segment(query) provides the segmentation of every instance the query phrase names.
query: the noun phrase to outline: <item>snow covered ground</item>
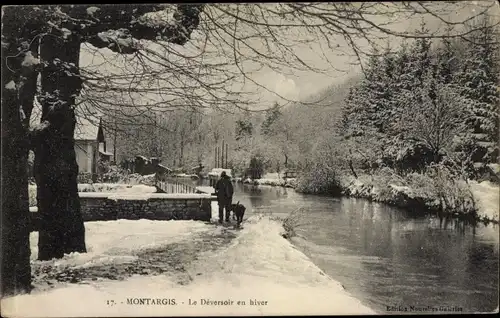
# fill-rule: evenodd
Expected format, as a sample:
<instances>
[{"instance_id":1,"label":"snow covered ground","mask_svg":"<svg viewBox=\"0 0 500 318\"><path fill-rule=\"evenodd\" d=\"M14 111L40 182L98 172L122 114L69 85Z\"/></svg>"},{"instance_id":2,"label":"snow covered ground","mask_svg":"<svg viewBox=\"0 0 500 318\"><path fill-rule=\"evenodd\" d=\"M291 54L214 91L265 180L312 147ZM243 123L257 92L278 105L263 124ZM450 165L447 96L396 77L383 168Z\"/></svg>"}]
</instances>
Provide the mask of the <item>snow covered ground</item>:
<instances>
[{"instance_id":1,"label":"snow covered ground","mask_svg":"<svg viewBox=\"0 0 500 318\"><path fill-rule=\"evenodd\" d=\"M173 174L173 177L180 178L193 178L198 179L199 177L199 176L195 174L190 174L181 173L177 174Z\"/></svg>"},{"instance_id":2,"label":"snow covered ground","mask_svg":"<svg viewBox=\"0 0 500 318\"><path fill-rule=\"evenodd\" d=\"M499 221L500 197L500 187L492 182L486 181L479 183L475 181L470 181L469 183L474 197L478 206L479 210L478 214L482 217L485 216L492 220Z\"/></svg>"},{"instance_id":3,"label":"snow covered ground","mask_svg":"<svg viewBox=\"0 0 500 318\"><path fill-rule=\"evenodd\" d=\"M406 194L410 197L434 198L434 204L439 205L439 201L435 197L435 193L432 187L417 187L403 186L372 181L369 176L363 175L356 179L352 177L347 177L341 180L344 192L351 196L369 198L378 202L387 202L392 200L400 193ZM500 186L489 181L479 182L471 180L468 183L474 199L477 205L478 210L478 214L481 218L486 216L490 220L499 221L500 197Z\"/></svg>"},{"instance_id":4,"label":"snow covered ground","mask_svg":"<svg viewBox=\"0 0 500 318\"><path fill-rule=\"evenodd\" d=\"M213 168L208 174L208 176L211 176L219 178L222 172L224 172L230 177L232 177L233 176L232 171L232 169L217 168Z\"/></svg>"},{"instance_id":5,"label":"snow covered ground","mask_svg":"<svg viewBox=\"0 0 500 318\"><path fill-rule=\"evenodd\" d=\"M212 196L210 194L202 193L138 193L126 192L118 193L96 192L80 192L79 195L80 198L85 197L98 198L107 198L113 200L137 200L160 199L208 199Z\"/></svg>"},{"instance_id":6,"label":"snow covered ground","mask_svg":"<svg viewBox=\"0 0 500 318\"><path fill-rule=\"evenodd\" d=\"M237 178L237 182L242 182L246 184L264 185L273 186L284 186L294 188L295 186L296 179L294 178L283 179L278 173L266 173L262 178L258 179L252 180L249 178L242 180L241 178Z\"/></svg>"},{"instance_id":7,"label":"snow covered ground","mask_svg":"<svg viewBox=\"0 0 500 318\"><path fill-rule=\"evenodd\" d=\"M254 215L245 222L242 231L233 230L239 234L228 246L199 254L198 259L186 269L192 279L189 284L179 285L173 275L143 276L133 276L123 281L91 281L84 284L70 284L44 291L34 290L31 294L2 299L2 313L8 316L39 317L57 316L62 317L86 316L213 315L341 314L376 314L344 290L341 284L331 279L290 243L281 237L282 225L261 215ZM86 222L88 254L71 254L61 260L46 261L55 266L85 267L97 264L115 264L134 260L138 250L171 244L179 240L188 241L200 232L221 231L226 228L207 223L191 221L179 221L120 220L104 222ZM31 239L32 257L36 257L36 233L32 233ZM202 300L228 301L229 304L214 305ZM213 203L213 218L215 221L216 203Z\"/></svg>"},{"instance_id":8,"label":"snow covered ground","mask_svg":"<svg viewBox=\"0 0 500 318\"><path fill-rule=\"evenodd\" d=\"M207 186L197 186L196 188L197 190L202 192L203 193L207 194L211 194L215 192L215 189L213 187Z\"/></svg>"},{"instance_id":9,"label":"snow covered ground","mask_svg":"<svg viewBox=\"0 0 500 318\"><path fill-rule=\"evenodd\" d=\"M90 184L86 183L78 184L78 190L80 194L84 193L93 192L114 193L129 194L147 194L156 193L156 189L154 186L150 186L142 184L136 184L110 183L98 183ZM32 184L28 186L29 200L30 207L35 207L37 203L36 196L37 186Z\"/></svg>"},{"instance_id":10,"label":"snow covered ground","mask_svg":"<svg viewBox=\"0 0 500 318\"><path fill-rule=\"evenodd\" d=\"M135 184L135 185L116 183L96 183L92 184L78 184L78 192L115 192L138 193L155 193L157 189L153 186L150 186L142 184Z\"/></svg>"},{"instance_id":11,"label":"snow covered ground","mask_svg":"<svg viewBox=\"0 0 500 318\"><path fill-rule=\"evenodd\" d=\"M201 231L206 231L210 227L202 222L181 220L177 221L157 221L141 219L142 220L128 220L106 221L85 222L87 253L74 253L67 255L62 259L49 261L54 267L62 266L79 267L86 267L101 264L112 264L131 261L135 258L135 252L149 248L159 247L186 239ZM31 232L30 237L31 255L31 259L35 261L38 256L38 232Z\"/></svg>"}]
</instances>

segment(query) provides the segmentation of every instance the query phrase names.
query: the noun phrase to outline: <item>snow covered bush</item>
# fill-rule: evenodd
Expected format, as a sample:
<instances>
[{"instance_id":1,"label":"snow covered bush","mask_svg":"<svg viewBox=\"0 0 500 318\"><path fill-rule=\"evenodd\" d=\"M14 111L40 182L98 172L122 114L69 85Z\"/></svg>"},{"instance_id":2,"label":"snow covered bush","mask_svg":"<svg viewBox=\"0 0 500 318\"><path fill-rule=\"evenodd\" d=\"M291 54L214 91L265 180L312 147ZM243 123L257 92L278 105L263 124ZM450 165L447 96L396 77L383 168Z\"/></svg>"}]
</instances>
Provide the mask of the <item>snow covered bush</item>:
<instances>
[{"instance_id":1,"label":"snow covered bush","mask_svg":"<svg viewBox=\"0 0 500 318\"><path fill-rule=\"evenodd\" d=\"M412 173L405 176L405 184L412 190L408 194L412 197L417 197L434 199L437 193L434 181L428 174L420 173Z\"/></svg>"},{"instance_id":2,"label":"snow covered bush","mask_svg":"<svg viewBox=\"0 0 500 318\"><path fill-rule=\"evenodd\" d=\"M82 172L81 171L78 175L77 180L78 183L92 183L93 181L92 177L92 173Z\"/></svg>"},{"instance_id":3,"label":"snow covered bush","mask_svg":"<svg viewBox=\"0 0 500 318\"><path fill-rule=\"evenodd\" d=\"M478 209L478 216L485 220L493 221L494 223L498 224L499 220L500 209L499 205L500 199L500 190L498 184L487 181L478 182L474 181L469 181L470 186Z\"/></svg>"},{"instance_id":4,"label":"snow covered bush","mask_svg":"<svg viewBox=\"0 0 500 318\"><path fill-rule=\"evenodd\" d=\"M264 160L262 156L255 156L251 158L249 167L248 168L246 174L250 176L253 179L260 179L264 172Z\"/></svg>"},{"instance_id":5,"label":"snow covered bush","mask_svg":"<svg viewBox=\"0 0 500 318\"><path fill-rule=\"evenodd\" d=\"M102 163L103 174L102 174L100 178L102 182L121 183L126 183L129 174L126 170L119 167L115 165L110 165L106 163Z\"/></svg>"},{"instance_id":6,"label":"snow covered bush","mask_svg":"<svg viewBox=\"0 0 500 318\"><path fill-rule=\"evenodd\" d=\"M291 179L286 179L284 185L285 187L292 188L296 188L297 184L297 179L295 178L289 178Z\"/></svg>"},{"instance_id":7,"label":"snow covered bush","mask_svg":"<svg viewBox=\"0 0 500 318\"><path fill-rule=\"evenodd\" d=\"M136 173L130 174L121 174L121 172L118 172L113 178L114 178L116 184L124 184L135 185L140 184L153 185L155 182L155 174L145 175L144 176Z\"/></svg>"},{"instance_id":8,"label":"snow covered bush","mask_svg":"<svg viewBox=\"0 0 500 318\"><path fill-rule=\"evenodd\" d=\"M344 174L339 176L342 194L376 201L411 209L440 211L446 214L476 215L477 209L475 198L467 181L440 163L429 167L423 173L409 173L404 176L399 175L392 169L386 167L378 170L372 175L361 175L357 178Z\"/></svg>"},{"instance_id":9,"label":"snow covered bush","mask_svg":"<svg viewBox=\"0 0 500 318\"><path fill-rule=\"evenodd\" d=\"M303 193L322 194L328 194L339 195L341 190L338 173L337 169L333 166L326 163L318 162L311 166L297 178L296 190Z\"/></svg>"},{"instance_id":10,"label":"snow covered bush","mask_svg":"<svg viewBox=\"0 0 500 318\"><path fill-rule=\"evenodd\" d=\"M470 213L476 213L477 209L474 198L469 185L466 180L453 174L453 172L441 165L433 165L427 169L426 175L428 176L428 180L427 184L434 188L434 195L433 199L439 201L440 209L446 212L451 212L467 214Z\"/></svg>"},{"instance_id":11,"label":"snow covered bush","mask_svg":"<svg viewBox=\"0 0 500 318\"><path fill-rule=\"evenodd\" d=\"M271 220L277 221L281 223L284 229L283 237L287 239L297 236L297 231L299 227L305 224L307 217L302 208L298 208L285 217L273 216L270 217Z\"/></svg>"}]
</instances>

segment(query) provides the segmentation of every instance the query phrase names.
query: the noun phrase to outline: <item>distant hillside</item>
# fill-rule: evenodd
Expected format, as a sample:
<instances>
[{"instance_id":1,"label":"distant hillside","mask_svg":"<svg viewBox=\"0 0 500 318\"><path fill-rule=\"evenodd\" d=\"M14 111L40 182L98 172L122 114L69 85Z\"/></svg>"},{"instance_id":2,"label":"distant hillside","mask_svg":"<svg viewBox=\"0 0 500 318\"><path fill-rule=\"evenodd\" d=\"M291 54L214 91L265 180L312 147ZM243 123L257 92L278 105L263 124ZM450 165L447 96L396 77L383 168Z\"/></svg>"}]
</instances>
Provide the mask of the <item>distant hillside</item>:
<instances>
[{"instance_id":1,"label":"distant hillside","mask_svg":"<svg viewBox=\"0 0 500 318\"><path fill-rule=\"evenodd\" d=\"M360 75L350 77L345 83L332 85L306 98L303 103L297 103L287 108L287 111L291 112L292 116L300 121L305 134L316 137L326 134L332 133L335 126L341 118L344 101L349 92L350 87L359 81Z\"/></svg>"}]
</instances>

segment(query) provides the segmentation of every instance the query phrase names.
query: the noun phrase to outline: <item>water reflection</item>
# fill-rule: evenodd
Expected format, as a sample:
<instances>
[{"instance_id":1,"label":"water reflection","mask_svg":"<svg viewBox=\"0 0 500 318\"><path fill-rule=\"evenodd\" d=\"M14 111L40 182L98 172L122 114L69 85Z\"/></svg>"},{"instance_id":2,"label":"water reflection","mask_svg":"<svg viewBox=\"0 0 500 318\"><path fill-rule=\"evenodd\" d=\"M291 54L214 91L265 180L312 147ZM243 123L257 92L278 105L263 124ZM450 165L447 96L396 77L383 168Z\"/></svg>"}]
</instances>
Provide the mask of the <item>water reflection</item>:
<instances>
[{"instance_id":1,"label":"water reflection","mask_svg":"<svg viewBox=\"0 0 500 318\"><path fill-rule=\"evenodd\" d=\"M290 189L252 186L237 184L235 188L235 200L247 205L249 213L263 213L286 214L300 207L307 221L298 231L305 239L297 238L293 242L320 267L328 274L341 282L350 292L381 313L385 313L386 306L408 305L423 306L462 306L465 311L493 311L498 305L498 260L499 234L498 227L480 225L475 228L456 221L420 216L382 204L351 198L336 199L327 197L301 195Z\"/></svg>"}]
</instances>

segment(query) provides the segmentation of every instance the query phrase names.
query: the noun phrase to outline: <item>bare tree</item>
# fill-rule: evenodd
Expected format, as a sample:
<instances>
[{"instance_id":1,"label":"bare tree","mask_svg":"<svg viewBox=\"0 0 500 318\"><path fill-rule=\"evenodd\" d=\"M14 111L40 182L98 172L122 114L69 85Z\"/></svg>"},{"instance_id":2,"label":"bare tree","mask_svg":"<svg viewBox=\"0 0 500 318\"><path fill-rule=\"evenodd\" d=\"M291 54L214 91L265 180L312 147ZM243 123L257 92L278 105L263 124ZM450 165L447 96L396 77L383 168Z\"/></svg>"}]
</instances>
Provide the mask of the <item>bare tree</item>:
<instances>
[{"instance_id":1,"label":"bare tree","mask_svg":"<svg viewBox=\"0 0 500 318\"><path fill-rule=\"evenodd\" d=\"M388 38L422 38L461 37L471 32L461 29L464 23L494 6L495 2L482 2L474 6L470 3L448 3L446 8L440 4L413 2L409 3L295 3L273 4L215 4L206 6L200 16L200 23L187 46L183 47L159 40L154 43L123 41L122 46L124 50L136 51L131 55L104 55L102 51L90 45L85 45L84 50L100 61L96 65L81 68L85 80L82 98L95 101L100 111L106 112L111 104L116 104L117 95L127 95L129 101L119 101L121 108L140 107L144 110L139 114L144 117L151 110L167 111L174 108L195 108L200 111L217 109L232 112L238 110L264 110L273 106L272 101L261 101L258 96L263 92L270 93L283 100L282 107L296 101L283 96L254 79L253 75L264 70L271 70L287 75L310 71L328 74L335 70L346 72L349 68L339 70L331 63L340 56L351 56L347 61L354 63L364 62L364 57L377 53L369 48L376 47L380 53ZM399 22L420 17L430 17L442 24L449 26L444 32L439 29L430 35L399 29ZM474 7L476 11L460 21L446 20L445 14L452 11L465 11ZM303 104L310 105L317 104L319 100L311 100ZM321 65L310 60L315 54ZM244 89L250 85L254 87L253 92ZM301 51L295 48L306 48Z\"/></svg>"},{"instance_id":2,"label":"bare tree","mask_svg":"<svg viewBox=\"0 0 500 318\"><path fill-rule=\"evenodd\" d=\"M401 120L405 127L405 136L409 139L421 142L432 151L434 157L434 161L438 162L439 155L452 150L453 138L465 132L465 126L463 123L466 117L464 112L466 100L451 86L442 84L432 85L432 81L428 81L419 93L422 103L414 103L406 111Z\"/></svg>"},{"instance_id":3,"label":"bare tree","mask_svg":"<svg viewBox=\"0 0 500 318\"><path fill-rule=\"evenodd\" d=\"M120 45L123 41L120 37L126 28L128 36L137 36L144 39L155 39L162 36L172 43L183 44L187 42L193 29L197 27L202 6L177 6L172 20L167 23L153 24L137 19L146 13L160 10L162 5L128 6L110 5L98 7L77 6L3 7L2 52L2 93L8 93L2 100L2 108L8 120L2 123L3 162L9 169L8 174L2 174L2 242L10 248L2 249L2 295L28 291L30 287L29 245L28 208L24 194L27 190L26 165L28 146L33 145L35 152L35 173L38 186L37 200L41 221L39 233L39 259L62 257L65 253L86 251L84 226L81 214L77 189L78 168L75 157L73 133L75 126L75 99L80 93L82 81L79 68L80 44L86 41L100 47L106 47L124 53L131 53ZM33 106L38 70L41 75L41 93L39 99L42 105L41 124L29 131L27 125ZM41 64L41 70L36 69Z\"/></svg>"},{"instance_id":4,"label":"bare tree","mask_svg":"<svg viewBox=\"0 0 500 318\"><path fill-rule=\"evenodd\" d=\"M416 3L365 3L247 4L242 5L228 4L207 5L200 15L200 23L187 46L183 47L160 41L154 43L136 42L124 42L132 47L126 50L139 50L131 55L104 55L102 51L87 44L83 50L99 59L99 64L81 68L85 78L81 99L92 102L93 106L99 113L110 114L112 109L113 120L128 125L133 121L130 117L150 117L155 111L166 112L179 108L205 114L215 109L230 112L241 110L265 110L273 105L259 100L261 92L270 92L283 100L282 106L295 102L256 81L252 75L261 70L272 70L285 74L309 71L326 73L333 71L331 60L339 56L352 55L351 62L364 61L364 57L375 54L372 45L382 51L381 47L389 37L412 38L461 37L471 32L460 28L471 19L471 13L461 21L445 20L445 14L451 10L459 11L472 7L470 3L449 3L450 8L445 8L440 4ZM430 17L447 26L446 31L437 31L431 34L399 30L398 22L425 16ZM306 59L316 48L323 64L319 66ZM495 3L486 2L477 4L475 16L491 8ZM314 98L301 104L309 106L318 104L319 100ZM255 88L252 93L244 90L246 84ZM311 48L302 52L296 51L296 47ZM83 117L89 111L82 108ZM321 102L328 103L323 97Z\"/></svg>"}]
</instances>

